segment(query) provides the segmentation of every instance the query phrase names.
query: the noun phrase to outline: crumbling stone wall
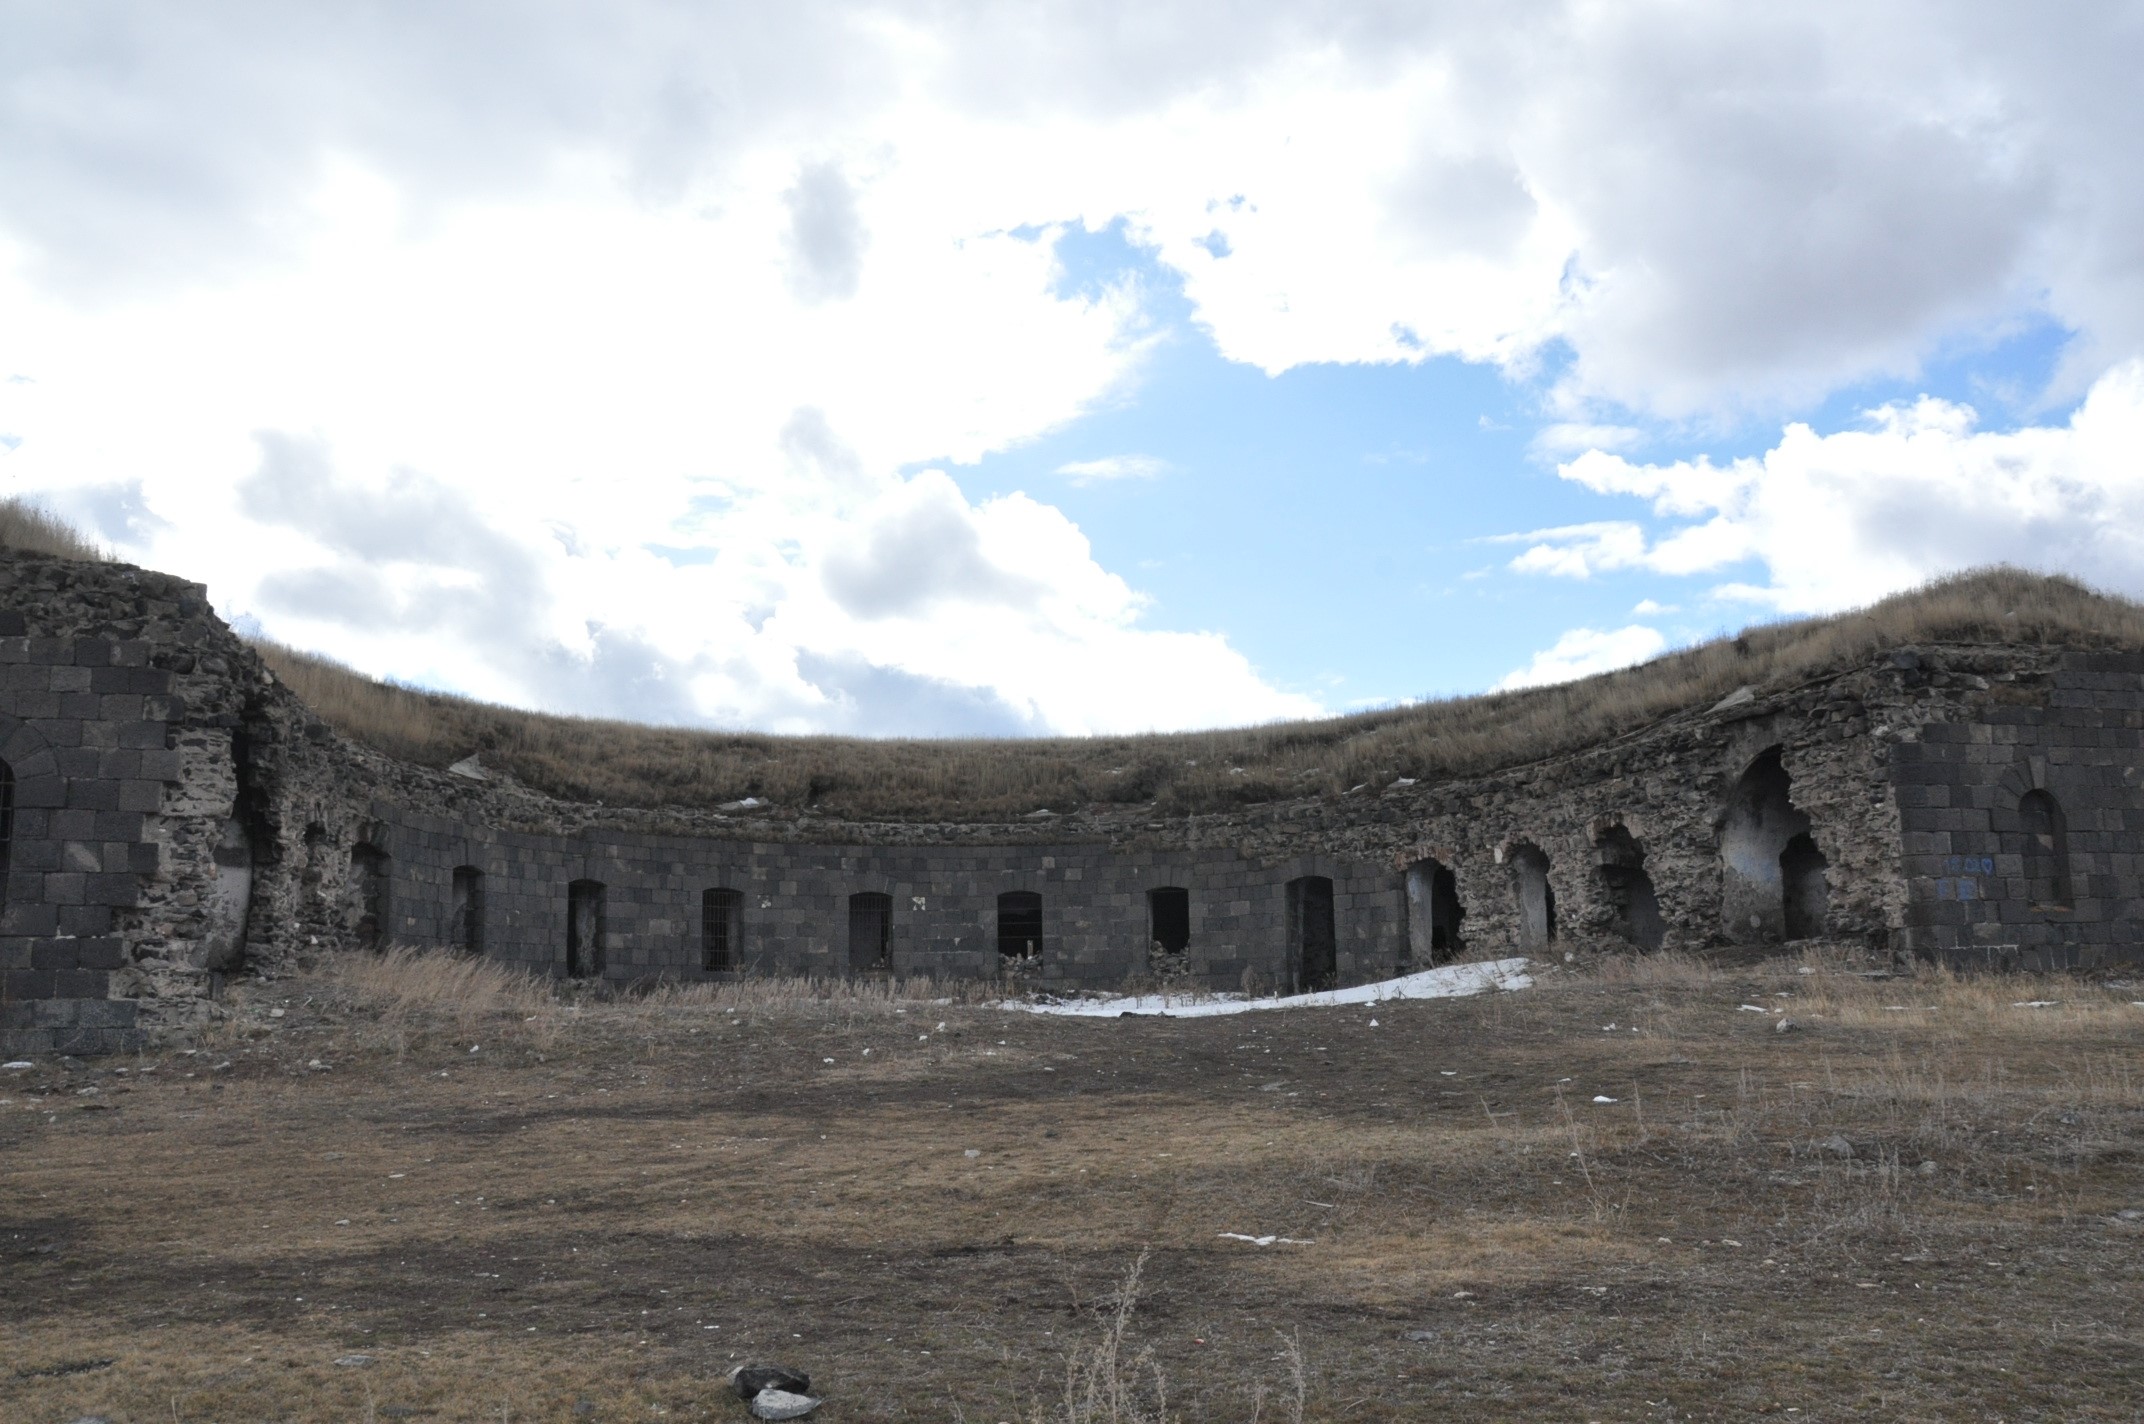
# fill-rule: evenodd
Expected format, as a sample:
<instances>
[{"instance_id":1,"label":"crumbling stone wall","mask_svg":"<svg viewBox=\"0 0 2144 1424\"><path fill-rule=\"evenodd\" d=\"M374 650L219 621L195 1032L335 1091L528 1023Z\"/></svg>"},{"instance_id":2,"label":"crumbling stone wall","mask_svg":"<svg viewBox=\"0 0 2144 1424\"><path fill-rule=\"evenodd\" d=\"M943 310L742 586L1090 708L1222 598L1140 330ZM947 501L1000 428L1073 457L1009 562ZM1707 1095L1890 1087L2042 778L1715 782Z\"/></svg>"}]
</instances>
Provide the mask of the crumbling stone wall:
<instances>
[{"instance_id":1,"label":"crumbling stone wall","mask_svg":"<svg viewBox=\"0 0 2144 1424\"><path fill-rule=\"evenodd\" d=\"M281 973L308 955L388 942L458 944L456 870L478 872L481 952L545 973L566 974L570 884L601 883L600 976L613 981L756 971L848 973L848 896L891 897L890 973L1019 976L1046 985L1107 988L1138 974L1216 988L1287 987L1313 971L1299 960L1309 918L1303 876L1332 882L1333 976L1345 983L1388 975L1441 953L1759 947L1800 934L1987 964L2089 965L2138 957L2144 915L2144 658L2022 648L1906 648L1788 689L1742 693L1580 752L1486 774L1172 818L1144 808L1094 808L1010 825L853 823L768 807L747 814L619 809L558 802L469 763L449 771L403 765L342 739L290 694L212 613L199 586L140 569L0 555L0 752L14 772L14 822L0 931L0 1037L7 1052L111 1052L200 1020L229 972ZM1012 889L1042 895L1041 962L1006 966L996 951L996 896ZM1183 956L1152 955L1146 893L1164 885L1189 892L1192 936ZM709 888L741 892L731 971L703 967L701 904ZM1805 895L1774 906L1797 875Z\"/></svg>"}]
</instances>

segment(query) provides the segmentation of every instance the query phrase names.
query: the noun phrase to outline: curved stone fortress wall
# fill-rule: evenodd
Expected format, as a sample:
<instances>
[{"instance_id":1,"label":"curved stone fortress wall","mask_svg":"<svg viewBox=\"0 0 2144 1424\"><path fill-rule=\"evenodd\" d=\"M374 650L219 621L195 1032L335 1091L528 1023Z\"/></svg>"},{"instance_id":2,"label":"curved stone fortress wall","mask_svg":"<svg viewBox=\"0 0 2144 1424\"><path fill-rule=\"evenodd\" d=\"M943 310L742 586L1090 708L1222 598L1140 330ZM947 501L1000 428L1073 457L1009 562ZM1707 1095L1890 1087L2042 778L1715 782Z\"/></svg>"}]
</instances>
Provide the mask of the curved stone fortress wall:
<instances>
[{"instance_id":1,"label":"curved stone fortress wall","mask_svg":"<svg viewBox=\"0 0 2144 1424\"><path fill-rule=\"evenodd\" d=\"M199 1021L231 972L280 973L305 955L398 943L456 946L549 973L623 982L773 972L1000 975L1038 986L1113 987L1137 976L1223 990L1359 982L1469 951L1707 948L1829 938L1989 965L2079 966L2139 958L2144 916L2144 657L2034 648L1905 648L1792 688L1743 693L1583 751L1476 777L1393 785L1191 817L1100 806L1008 825L852 823L774 807L742 815L606 808L555 801L490 773L412 768L344 740L298 702L210 610L201 587L149 571L0 552L0 885L0 1050L109 1053Z\"/></svg>"}]
</instances>

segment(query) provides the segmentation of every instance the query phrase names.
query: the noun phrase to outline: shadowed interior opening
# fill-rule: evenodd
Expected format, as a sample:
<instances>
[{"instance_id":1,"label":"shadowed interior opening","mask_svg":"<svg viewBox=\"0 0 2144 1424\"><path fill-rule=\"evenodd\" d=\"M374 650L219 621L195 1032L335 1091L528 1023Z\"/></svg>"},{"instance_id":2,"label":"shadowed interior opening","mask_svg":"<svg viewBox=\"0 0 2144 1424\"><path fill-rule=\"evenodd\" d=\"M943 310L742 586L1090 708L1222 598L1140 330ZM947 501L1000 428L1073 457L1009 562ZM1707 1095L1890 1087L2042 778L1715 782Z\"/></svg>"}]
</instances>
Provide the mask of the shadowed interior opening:
<instances>
[{"instance_id":1,"label":"shadowed interior opening","mask_svg":"<svg viewBox=\"0 0 2144 1424\"><path fill-rule=\"evenodd\" d=\"M849 962L852 970L872 970L890 967L891 895L880 892L859 892L849 896Z\"/></svg>"},{"instance_id":2,"label":"shadowed interior opening","mask_svg":"<svg viewBox=\"0 0 2144 1424\"><path fill-rule=\"evenodd\" d=\"M1037 959L1042 955L1043 935L1043 902L1040 893L1028 891L1009 891L999 894L997 901L997 941L1000 955L1009 959Z\"/></svg>"},{"instance_id":3,"label":"shadowed interior opening","mask_svg":"<svg viewBox=\"0 0 2144 1424\"><path fill-rule=\"evenodd\" d=\"M483 946L483 874L473 866L463 865L452 871L449 932L450 944L469 953L481 953Z\"/></svg>"},{"instance_id":4,"label":"shadowed interior opening","mask_svg":"<svg viewBox=\"0 0 2144 1424\"><path fill-rule=\"evenodd\" d=\"M1459 896L1456 873L1436 858L1423 858L1408 866L1405 879L1410 960L1420 967L1449 961L1463 946L1461 924L1466 912Z\"/></svg>"},{"instance_id":5,"label":"shadowed interior opening","mask_svg":"<svg viewBox=\"0 0 2144 1424\"><path fill-rule=\"evenodd\" d=\"M569 884L567 928L567 973L572 978L600 977L605 971L604 932L606 888L601 881L582 879Z\"/></svg>"},{"instance_id":6,"label":"shadowed interior opening","mask_svg":"<svg viewBox=\"0 0 2144 1424\"><path fill-rule=\"evenodd\" d=\"M1151 951L1176 955L1185 951L1190 940L1190 907L1188 890L1180 887L1163 887L1148 890Z\"/></svg>"},{"instance_id":7,"label":"shadowed interior opening","mask_svg":"<svg viewBox=\"0 0 2144 1424\"><path fill-rule=\"evenodd\" d=\"M361 946L374 950L385 949L392 930L391 907L392 859L385 850L370 842L361 841L352 846L350 873L356 904L355 936Z\"/></svg>"},{"instance_id":8,"label":"shadowed interior opening","mask_svg":"<svg viewBox=\"0 0 2144 1424\"><path fill-rule=\"evenodd\" d=\"M702 968L710 972L729 972L738 967L742 936L741 932L742 892L731 888L704 889L702 897Z\"/></svg>"},{"instance_id":9,"label":"shadowed interior opening","mask_svg":"<svg viewBox=\"0 0 2144 1424\"><path fill-rule=\"evenodd\" d=\"M1289 881L1286 886L1287 931L1296 989L1306 992L1335 987L1337 980L1337 953L1333 881L1325 876L1306 876Z\"/></svg>"}]
</instances>

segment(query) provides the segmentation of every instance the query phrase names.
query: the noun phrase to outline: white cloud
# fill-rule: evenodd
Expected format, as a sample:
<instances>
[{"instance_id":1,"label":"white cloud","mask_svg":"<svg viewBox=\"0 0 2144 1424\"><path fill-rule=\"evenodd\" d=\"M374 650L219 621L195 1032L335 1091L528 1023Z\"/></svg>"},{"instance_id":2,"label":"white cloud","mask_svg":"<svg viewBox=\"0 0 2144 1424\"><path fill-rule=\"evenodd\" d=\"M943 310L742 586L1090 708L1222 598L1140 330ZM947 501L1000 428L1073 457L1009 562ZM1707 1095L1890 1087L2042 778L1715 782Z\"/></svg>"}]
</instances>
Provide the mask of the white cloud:
<instances>
[{"instance_id":1,"label":"white cloud","mask_svg":"<svg viewBox=\"0 0 2144 1424\"><path fill-rule=\"evenodd\" d=\"M1635 427L1625 425L1579 422L1558 422L1546 426L1535 435L1529 446L1530 452L1537 458L1551 458L1575 454L1590 450L1623 450L1642 442L1645 432Z\"/></svg>"},{"instance_id":2,"label":"white cloud","mask_svg":"<svg viewBox=\"0 0 2144 1424\"><path fill-rule=\"evenodd\" d=\"M1169 470L1167 462L1155 457L1140 455L1128 455L1069 462L1057 467L1056 473L1066 476L1076 485L1127 479L1154 479Z\"/></svg>"},{"instance_id":3,"label":"white cloud","mask_svg":"<svg viewBox=\"0 0 2144 1424\"><path fill-rule=\"evenodd\" d=\"M775 7L643 0L527 11L508 29L472 0L390 10L356 24L309 6L231 9L116 2L12 16L0 55L0 371L35 377L0 389L11 488L71 499L128 553L210 579L223 605L369 668L583 710L667 696L701 716L795 727L868 725L871 697L978 710L1011 726L1179 725L1312 709L1269 687L1218 636L1144 631L1139 601L1053 509L1025 500L972 505L921 464L968 462L1063 426L1136 380L1150 334L1139 289L1061 296L1053 225L1124 223L1181 277L1196 320L1227 356L1264 368L1456 355L1527 375L1558 359L1550 453L1587 446L1565 476L1683 522L1663 540L1622 519L1532 537L1514 565L1575 578L1615 568L1702 573L1761 558L1779 606L1812 606L1995 551L2026 548L2129 576L2132 502L2084 422L2040 437L1979 435L1933 406L1853 437L1790 432L1754 469L1631 465L1625 411L1667 416L1772 407L1913 364L1942 339L2046 315L2076 331L2067 376L2077 390L2144 347L2141 35L2117 6L2046 17L1992 0L1780 7L1531 0L1512 8L1119 0L1039 9L811 0ZM445 522L400 546L361 541L322 510L427 510ZM337 496L315 505L277 484L302 468ZM1135 474L1123 456L1066 467L1075 480ZM1982 483L1936 507L1947 459Z\"/></svg>"},{"instance_id":4,"label":"white cloud","mask_svg":"<svg viewBox=\"0 0 2144 1424\"><path fill-rule=\"evenodd\" d=\"M1664 605L1650 598L1640 600L1631 610L1632 616L1647 617L1678 611L1675 605Z\"/></svg>"},{"instance_id":5,"label":"white cloud","mask_svg":"<svg viewBox=\"0 0 2144 1424\"><path fill-rule=\"evenodd\" d=\"M1496 684L1499 691L1564 682L1646 661L1666 651L1667 641L1657 629L1634 623L1615 630L1573 629L1563 634L1550 648L1536 653L1527 665L1512 672Z\"/></svg>"},{"instance_id":6,"label":"white cloud","mask_svg":"<svg viewBox=\"0 0 2144 1424\"><path fill-rule=\"evenodd\" d=\"M1928 398L1871 412L1867 429L1820 435L1804 424L1791 425L1764 455L1720 465L1703 460L1644 466L1607 453L1588 453L1559 468L1562 476L1599 494L1643 499L1664 519L1685 521L1653 541L1634 523L1617 522L1548 531L1512 565L1524 571L1585 577L1597 571L1635 567L1672 575L1716 572L1750 559L1765 566L1767 582L1731 584L1721 591L1790 612L1828 611L1863 603L1946 572L2000 561L2065 573L2137 595L2144 589L2144 396L2144 362L2130 362L2104 375L2068 421L2005 432L1979 431L1971 408Z\"/></svg>"}]
</instances>

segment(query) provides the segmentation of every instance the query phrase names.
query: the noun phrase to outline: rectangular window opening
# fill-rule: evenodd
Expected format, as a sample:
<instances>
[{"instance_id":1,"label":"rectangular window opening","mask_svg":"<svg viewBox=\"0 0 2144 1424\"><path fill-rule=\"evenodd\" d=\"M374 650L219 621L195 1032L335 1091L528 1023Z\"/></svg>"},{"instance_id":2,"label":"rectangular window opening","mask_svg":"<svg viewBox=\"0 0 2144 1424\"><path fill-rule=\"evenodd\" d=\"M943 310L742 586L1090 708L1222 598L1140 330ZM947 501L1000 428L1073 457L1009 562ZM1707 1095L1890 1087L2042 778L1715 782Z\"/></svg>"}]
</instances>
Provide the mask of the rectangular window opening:
<instances>
[{"instance_id":1,"label":"rectangular window opening","mask_svg":"<svg viewBox=\"0 0 2144 1424\"><path fill-rule=\"evenodd\" d=\"M726 972L735 970L738 966L741 943L742 892L725 888L711 888L704 891L702 899L703 969L709 972Z\"/></svg>"}]
</instances>

